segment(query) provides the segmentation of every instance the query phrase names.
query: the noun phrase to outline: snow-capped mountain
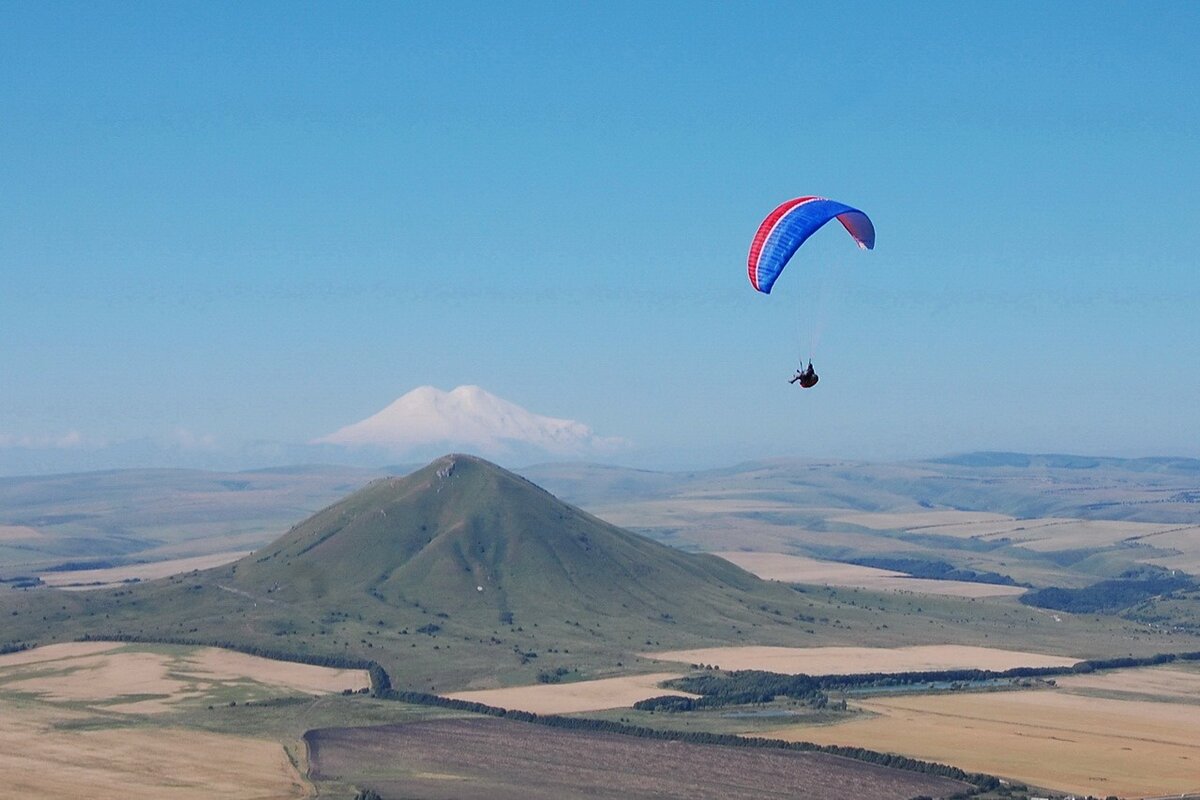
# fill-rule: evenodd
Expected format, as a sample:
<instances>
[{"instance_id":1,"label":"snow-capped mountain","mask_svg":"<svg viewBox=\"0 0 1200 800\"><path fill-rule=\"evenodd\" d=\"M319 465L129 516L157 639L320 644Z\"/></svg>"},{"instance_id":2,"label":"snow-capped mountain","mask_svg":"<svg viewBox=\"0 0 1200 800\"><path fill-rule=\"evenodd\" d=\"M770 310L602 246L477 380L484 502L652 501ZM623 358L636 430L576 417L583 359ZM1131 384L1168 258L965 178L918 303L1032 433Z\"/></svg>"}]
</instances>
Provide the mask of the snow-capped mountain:
<instances>
[{"instance_id":1,"label":"snow-capped mountain","mask_svg":"<svg viewBox=\"0 0 1200 800\"><path fill-rule=\"evenodd\" d=\"M477 386L468 385L446 392L431 386L423 386L408 392L374 415L317 439L312 443L381 449L397 454L417 452L436 446L444 450L462 449L487 455L538 452L555 456L581 455L609 451L621 445L621 440L596 436L588 426L576 421L542 416L492 394Z\"/></svg>"}]
</instances>

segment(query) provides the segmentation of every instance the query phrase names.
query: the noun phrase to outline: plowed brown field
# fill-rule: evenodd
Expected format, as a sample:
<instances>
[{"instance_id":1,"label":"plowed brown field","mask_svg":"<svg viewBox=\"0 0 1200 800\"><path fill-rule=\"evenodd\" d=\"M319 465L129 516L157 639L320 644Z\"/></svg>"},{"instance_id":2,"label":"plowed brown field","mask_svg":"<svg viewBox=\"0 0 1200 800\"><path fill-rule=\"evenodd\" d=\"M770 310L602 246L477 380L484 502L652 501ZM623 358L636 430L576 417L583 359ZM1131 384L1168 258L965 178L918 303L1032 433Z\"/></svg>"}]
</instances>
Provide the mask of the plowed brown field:
<instances>
[{"instance_id":1,"label":"plowed brown field","mask_svg":"<svg viewBox=\"0 0 1200 800\"><path fill-rule=\"evenodd\" d=\"M454 719L379 727L325 729L306 733L312 778L337 778L377 790L386 800L415 797L431 800L564 800L579 798L598 800L790 800L801 797L811 800L900 800L920 795L943 797L967 789L963 783L823 754L658 741L619 735L564 730L500 719Z\"/></svg>"}]
</instances>

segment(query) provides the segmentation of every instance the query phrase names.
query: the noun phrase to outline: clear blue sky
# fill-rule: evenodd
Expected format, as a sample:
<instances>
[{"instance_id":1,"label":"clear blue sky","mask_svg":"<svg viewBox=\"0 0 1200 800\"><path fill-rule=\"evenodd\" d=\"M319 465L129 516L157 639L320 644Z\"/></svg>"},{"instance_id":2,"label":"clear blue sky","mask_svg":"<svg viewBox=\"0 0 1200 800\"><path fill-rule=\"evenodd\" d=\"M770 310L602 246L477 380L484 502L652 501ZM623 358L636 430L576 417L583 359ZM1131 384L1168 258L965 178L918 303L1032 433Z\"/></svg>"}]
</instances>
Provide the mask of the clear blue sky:
<instances>
[{"instance_id":1,"label":"clear blue sky","mask_svg":"<svg viewBox=\"0 0 1200 800\"><path fill-rule=\"evenodd\" d=\"M56 3L0 1L0 472L17 468L14 454L70 437L80 452L151 439L228 458L252 442L300 443L365 417L416 386L475 384L538 413L574 419L635 444L614 461L650 466L706 466L766 455L900 459L979 449L1200 456L1200 275L1200 3L513 3ZM879 231L876 251L861 253L836 225L809 241L768 298L749 289L744 256L759 221L778 201L818 193L865 209ZM805 393L785 381L812 339L822 384Z\"/></svg>"}]
</instances>

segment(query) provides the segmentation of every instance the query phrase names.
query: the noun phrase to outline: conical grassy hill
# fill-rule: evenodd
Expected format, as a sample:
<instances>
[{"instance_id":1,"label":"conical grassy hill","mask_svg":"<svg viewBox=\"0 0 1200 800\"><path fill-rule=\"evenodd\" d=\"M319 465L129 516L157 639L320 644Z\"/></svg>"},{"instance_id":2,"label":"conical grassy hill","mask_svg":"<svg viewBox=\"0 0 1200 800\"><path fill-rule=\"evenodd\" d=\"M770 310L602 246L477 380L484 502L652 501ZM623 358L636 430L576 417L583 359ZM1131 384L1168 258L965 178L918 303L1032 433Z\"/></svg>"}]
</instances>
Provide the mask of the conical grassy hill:
<instances>
[{"instance_id":1,"label":"conical grassy hill","mask_svg":"<svg viewBox=\"0 0 1200 800\"><path fill-rule=\"evenodd\" d=\"M286 601L327 600L335 604L367 598L390 606L424 608L484 625L534 622L548 617L603 618L721 617L722 610L738 606L738 596L763 586L761 580L717 557L683 552L613 526L563 502L526 480L472 455L448 455L405 478L380 480L324 510L236 566L236 585Z\"/></svg>"},{"instance_id":2,"label":"conical grassy hill","mask_svg":"<svg viewBox=\"0 0 1200 800\"><path fill-rule=\"evenodd\" d=\"M477 457L451 454L406 477L377 481L312 516L266 547L232 565L115 589L81 592L37 591L22 596L6 621L5 641L59 641L83 635L213 643L297 658L372 659L384 665L396 686L438 691L534 681L542 673L564 670L579 677L662 669L665 665L640 655L657 650L733 643L791 645L845 642L852 631L874 630L873 638L902 638L902 632L880 626L876 611L852 601L845 605L830 592L806 592L760 579L717 557L680 551L618 528L561 501L528 481Z\"/></svg>"}]
</instances>

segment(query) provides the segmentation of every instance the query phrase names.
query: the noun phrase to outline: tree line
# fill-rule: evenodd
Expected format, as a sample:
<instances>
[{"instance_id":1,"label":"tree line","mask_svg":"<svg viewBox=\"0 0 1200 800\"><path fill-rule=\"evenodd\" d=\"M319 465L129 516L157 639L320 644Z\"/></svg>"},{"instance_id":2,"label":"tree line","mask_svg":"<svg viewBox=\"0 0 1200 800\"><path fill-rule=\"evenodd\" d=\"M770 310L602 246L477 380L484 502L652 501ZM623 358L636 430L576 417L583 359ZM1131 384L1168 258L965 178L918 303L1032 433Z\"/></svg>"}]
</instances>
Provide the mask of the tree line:
<instances>
[{"instance_id":1,"label":"tree line","mask_svg":"<svg viewBox=\"0 0 1200 800\"><path fill-rule=\"evenodd\" d=\"M1020 602L1027 605L1074 613L1109 613L1128 608L1151 598L1176 592L1200 589L1200 585L1191 576L1156 575L1142 578L1121 578L1106 580L1081 588L1048 587L1021 595Z\"/></svg>"},{"instance_id":2,"label":"tree line","mask_svg":"<svg viewBox=\"0 0 1200 800\"><path fill-rule=\"evenodd\" d=\"M635 710L683 712L705 708L773 702L778 697L785 697L820 708L828 704L828 692L939 683L974 683L1029 678L1041 678L1108 670L1162 665L1176 661L1200 661L1200 651L1182 653L1163 653L1145 657L1124 657L1086 660L1067 666L1021 667L1000 671L977 669L955 669L890 673L864 673L817 676L781 674L755 670L743 670L692 675L666 681L665 687L701 696L697 698L668 695L645 699L634 704Z\"/></svg>"}]
</instances>

